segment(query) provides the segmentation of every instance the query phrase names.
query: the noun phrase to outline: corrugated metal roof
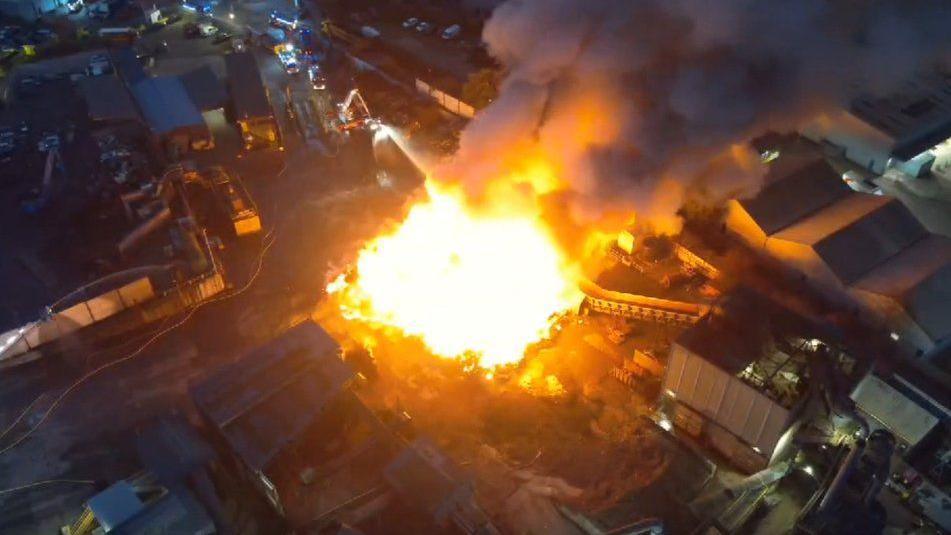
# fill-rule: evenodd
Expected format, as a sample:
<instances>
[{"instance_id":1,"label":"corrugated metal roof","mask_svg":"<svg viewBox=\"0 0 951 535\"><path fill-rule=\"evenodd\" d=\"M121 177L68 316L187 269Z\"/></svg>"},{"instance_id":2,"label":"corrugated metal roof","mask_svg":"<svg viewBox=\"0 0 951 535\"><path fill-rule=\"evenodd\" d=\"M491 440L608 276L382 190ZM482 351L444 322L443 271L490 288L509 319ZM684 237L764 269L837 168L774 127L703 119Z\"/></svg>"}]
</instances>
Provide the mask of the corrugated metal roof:
<instances>
[{"instance_id":1,"label":"corrugated metal roof","mask_svg":"<svg viewBox=\"0 0 951 535\"><path fill-rule=\"evenodd\" d=\"M148 124L155 133L166 134L178 129L190 129L194 128L207 129L200 111L191 100L181 81L178 77L168 77L146 78L132 86L132 93Z\"/></svg>"},{"instance_id":2,"label":"corrugated metal roof","mask_svg":"<svg viewBox=\"0 0 951 535\"><path fill-rule=\"evenodd\" d=\"M947 264L933 274L915 286L913 290L907 293L903 301L906 311L916 322L932 339L938 342L948 339L951 334L951 264Z\"/></svg>"},{"instance_id":3,"label":"corrugated metal roof","mask_svg":"<svg viewBox=\"0 0 951 535\"><path fill-rule=\"evenodd\" d=\"M339 357L339 346L322 328L312 322L306 322L291 329L280 337L248 354L192 389L192 396L200 411L221 431L233 449L251 468L261 470L286 446L295 440L341 392L354 374Z\"/></svg>"},{"instance_id":4,"label":"corrugated metal roof","mask_svg":"<svg viewBox=\"0 0 951 535\"><path fill-rule=\"evenodd\" d=\"M918 73L908 80L897 90L887 95L879 96L867 96L855 99L850 106L850 112L871 126L891 137L896 142L892 154L901 159L910 159L951 136L951 76L945 73L936 72Z\"/></svg>"},{"instance_id":5,"label":"corrugated metal roof","mask_svg":"<svg viewBox=\"0 0 951 535\"><path fill-rule=\"evenodd\" d=\"M228 80L227 84L229 93L232 100L235 114L240 118L271 117L273 113L261 77L256 60L250 52L225 54L225 61Z\"/></svg>"},{"instance_id":6,"label":"corrugated metal roof","mask_svg":"<svg viewBox=\"0 0 951 535\"><path fill-rule=\"evenodd\" d=\"M111 61L117 74L124 83L130 88L148 77L144 69L135 52L132 48L127 47L116 50L110 52Z\"/></svg>"},{"instance_id":7,"label":"corrugated metal roof","mask_svg":"<svg viewBox=\"0 0 951 535\"><path fill-rule=\"evenodd\" d=\"M951 251L951 239L943 236L929 235L878 266L852 285L858 290L891 297L904 307L907 313L936 341L951 336Z\"/></svg>"},{"instance_id":8,"label":"corrugated metal roof","mask_svg":"<svg viewBox=\"0 0 951 535\"><path fill-rule=\"evenodd\" d=\"M875 268L856 282L853 287L861 290L891 297L900 301L918 285L946 265L951 264L951 239L937 235L929 235Z\"/></svg>"},{"instance_id":9,"label":"corrugated metal roof","mask_svg":"<svg viewBox=\"0 0 951 535\"><path fill-rule=\"evenodd\" d=\"M795 158L785 159L781 157L771 166L766 178L766 184L758 194L748 199L736 200L767 235L771 235L793 224L812 213L816 212L850 194L851 190L829 164L823 158Z\"/></svg>"},{"instance_id":10,"label":"corrugated metal roof","mask_svg":"<svg viewBox=\"0 0 951 535\"><path fill-rule=\"evenodd\" d=\"M847 197L802 220L794 225L774 235L773 238L811 246L843 284L851 284L890 258L928 235L927 231L899 200L889 197L858 193L852 193Z\"/></svg>"},{"instance_id":11,"label":"corrugated metal roof","mask_svg":"<svg viewBox=\"0 0 951 535\"><path fill-rule=\"evenodd\" d=\"M677 401L685 404L702 414L730 432L747 444L768 456L772 454L779 440L790 424L790 411L734 376L725 372L678 343L672 345L663 387L674 394Z\"/></svg>"},{"instance_id":12,"label":"corrugated metal roof","mask_svg":"<svg viewBox=\"0 0 951 535\"><path fill-rule=\"evenodd\" d=\"M892 387L879 377L869 373L856 387L851 396L859 408L874 419L878 423L912 446L918 443L938 422L938 418L921 407Z\"/></svg>"},{"instance_id":13,"label":"corrugated metal roof","mask_svg":"<svg viewBox=\"0 0 951 535\"><path fill-rule=\"evenodd\" d=\"M227 100L227 93L223 83L215 74L209 65L205 65L181 75L180 78L190 98L197 108L203 111L208 111L224 107Z\"/></svg>"},{"instance_id":14,"label":"corrugated metal roof","mask_svg":"<svg viewBox=\"0 0 951 535\"><path fill-rule=\"evenodd\" d=\"M435 518L439 522L445 521L455 505L455 501L460 498L468 498L472 491L458 479L458 470L449 458L444 455L432 442L426 439L418 439L398 455L384 470L384 476L388 484L404 497L408 501Z\"/></svg>"},{"instance_id":15,"label":"corrugated metal roof","mask_svg":"<svg viewBox=\"0 0 951 535\"><path fill-rule=\"evenodd\" d=\"M133 100L128 91L119 79L111 74L92 77L84 77L80 80L78 85L86 103L89 117L94 120L101 121L141 120L141 118Z\"/></svg>"}]
</instances>

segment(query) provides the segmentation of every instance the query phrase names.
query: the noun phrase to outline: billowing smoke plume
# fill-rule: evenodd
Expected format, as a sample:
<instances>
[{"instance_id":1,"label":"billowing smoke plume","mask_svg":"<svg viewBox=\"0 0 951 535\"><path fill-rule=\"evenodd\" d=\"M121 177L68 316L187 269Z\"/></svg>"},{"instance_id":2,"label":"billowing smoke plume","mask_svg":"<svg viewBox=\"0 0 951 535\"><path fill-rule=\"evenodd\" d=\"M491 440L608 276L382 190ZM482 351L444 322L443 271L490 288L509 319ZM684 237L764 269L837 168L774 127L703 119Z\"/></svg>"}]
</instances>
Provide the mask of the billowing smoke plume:
<instances>
[{"instance_id":1,"label":"billowing smoke plume","mask_svg":"<svg viewBox=\"0 0 951 535\"><path fill-rule=\"evenodd\" d=\"M574 215L592 215L604 209L626 208L661 220L672 218L687 192L702 191L714 198L757 187L761 175L756 158L747 153L746 140L769 129L791 130L818 111L841 105L858 92L887 90L936 60L951 45L951 3L945 1L713 0L510 0L495 9L483 32L491 54L500 61L506 72L499 97L472 122L462 136L452 174L463 177L476 192L486 179L512 170L522 156L536 154L555 162L560 178L567 182Z\"/></svg>"}]
</instances>

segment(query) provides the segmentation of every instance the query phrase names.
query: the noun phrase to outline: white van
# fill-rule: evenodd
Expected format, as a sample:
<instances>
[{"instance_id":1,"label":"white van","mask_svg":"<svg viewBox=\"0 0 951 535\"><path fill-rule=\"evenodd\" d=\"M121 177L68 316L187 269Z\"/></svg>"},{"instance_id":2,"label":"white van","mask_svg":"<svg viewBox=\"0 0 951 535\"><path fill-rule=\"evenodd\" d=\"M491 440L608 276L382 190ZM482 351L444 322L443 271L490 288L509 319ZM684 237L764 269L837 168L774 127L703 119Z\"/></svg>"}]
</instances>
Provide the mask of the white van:
<instances>
[{"instance_id":1,"label":"white van","mask_svg":"<svg viewBox=\"0 0 951 535\"><path fill-rule=\"evenodd\" d=\"M442 39L447 40L451 40L456 38L461 32L461 28L459 24L455 24L446 28L441 34Z\"/></svg>"}]
</instances>

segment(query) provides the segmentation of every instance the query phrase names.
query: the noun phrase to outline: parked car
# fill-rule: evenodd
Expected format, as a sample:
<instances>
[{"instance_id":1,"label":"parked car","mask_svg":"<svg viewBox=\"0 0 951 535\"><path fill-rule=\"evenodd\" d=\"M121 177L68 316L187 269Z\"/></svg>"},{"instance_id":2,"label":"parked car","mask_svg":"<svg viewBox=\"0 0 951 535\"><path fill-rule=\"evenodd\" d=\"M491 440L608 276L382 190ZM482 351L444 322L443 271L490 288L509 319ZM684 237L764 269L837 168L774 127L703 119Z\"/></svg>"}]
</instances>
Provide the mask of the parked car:
<instances>
[{"instance_id":1,"label":"parked car","mask_svg":"<svg viewBox=\"0 0 951 535\"><path fill-rule=\"evenodd\" d=\"M321 91L327 89L327 81L320 66L315 64L310 66L308 69L308 77L314 90Z\"/></svg>"},{"instance_id":2,"label":"parked car","mask_svg":"<svg viewBox=\"0 0 951 535\"><path fill-rule=\"evenodd\" d=\"M411 17L402 22L402 27L405 29L414 29L420 22L418 18L414 17Z\"/></svg>"},{"instance_id":3,"label":"parked car","mask_svg":"<svg viewBox=\"0 0 951 535\"><path fill-rule=\"evenodd\" d=\"M219 30L213 23L203 22L198 24L199 37L209 37L217 34Z\"/></svg>"},{"instance_id":4,"label":"parked car","mask_svg":"<svg viewBox=\"0 0 951 535\"><path fill-rule=\"evenodd\" d=\"M111 71L111 64L107 55L103 54L96 54L90 58L90 60L85 73L90 76L98 76L106 74Z\"/></svg>"},{"instance_id":5,"label":"parked car","mask_svg":"<svg viewBox=\"0 0 951 535\"><path fill-rule=\"evenodd\" d=\"M416 31L422 34L431 34L435 31L435 27L433 24L424 21L419 23L416 27Z\"/></svg>"},{"instance_id":6,"label":"parked car","mask_svg":"<svg viewBox=\"0 0 951 535\"><path fill-rule=\"evenodd\" d=\"M441 38L445 40L450 40L454 39L459 36L461 32L461 28L459 24L455 24L446 28L441 34Z\"/></svg>"}]
</instances>

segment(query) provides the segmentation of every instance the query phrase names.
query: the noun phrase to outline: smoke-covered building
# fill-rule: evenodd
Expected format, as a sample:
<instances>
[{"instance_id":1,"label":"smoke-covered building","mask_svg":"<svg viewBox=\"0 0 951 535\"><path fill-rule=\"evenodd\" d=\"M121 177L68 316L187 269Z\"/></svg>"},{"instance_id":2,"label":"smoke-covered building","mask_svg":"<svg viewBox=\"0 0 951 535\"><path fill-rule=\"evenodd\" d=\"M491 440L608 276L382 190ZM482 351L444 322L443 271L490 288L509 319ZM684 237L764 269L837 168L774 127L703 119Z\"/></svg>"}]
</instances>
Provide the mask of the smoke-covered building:
<instances>
[{"instance_id":1,"label":"smoke-covered building","mask_svg":"<svg viewBox=\"0 0 951 535\"><path fill-rule=\"evenodd\" d=\"M899 90L884 96L867 95L853 100L848 109L821 116L803 130L805 137L834 149L847 159L875 174L883 174L888 167L893 167L913 177L920 177L928 174L935 159L935 146L951 138L951 75L940 73L929 73L916 76L903 85Z\"/></svg>"},{"instance_id":2,"label":"smoke-covered building","mask_svg":"<svg viewBox=\"0 0 951 535\"><path fill-rule=\"evenodd\" d=\"M800 155L782 156L771 165L765 186L756 196L731 200L728 206L727 227L753 246L782 261L820 286L835 292L844 292L886 321L912 353L925 354L951 334L951 239L931 234L898 199L851 191L827 162L814 150L811 157Z\"/></svg>"}]
</instances>

